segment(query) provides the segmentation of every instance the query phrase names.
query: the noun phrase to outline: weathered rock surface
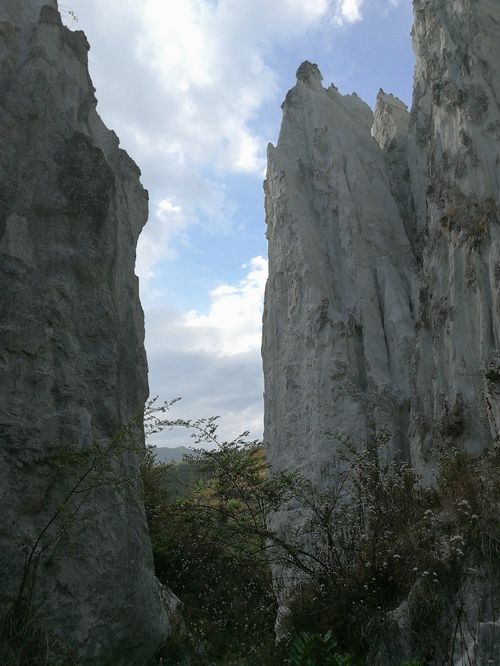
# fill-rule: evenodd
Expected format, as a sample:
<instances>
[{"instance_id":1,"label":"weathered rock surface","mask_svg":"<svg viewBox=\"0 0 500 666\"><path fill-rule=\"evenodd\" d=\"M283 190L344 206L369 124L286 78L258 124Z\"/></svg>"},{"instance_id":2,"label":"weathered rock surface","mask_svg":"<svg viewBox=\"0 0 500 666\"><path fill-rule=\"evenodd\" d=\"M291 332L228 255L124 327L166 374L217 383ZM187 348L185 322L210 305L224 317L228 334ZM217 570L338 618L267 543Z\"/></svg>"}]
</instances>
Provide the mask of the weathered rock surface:
<instances>
[{"instance_id":1,"label":"weathered rock surface","mask_svg":"<svg viewBox=\"0 0 500 666\"><path fill-rule=\"evenodd\" d=\"M420 293L416 314L417 330L410 439L415 463L424 469L432 468L432 447L453 441L476 454L500 436L500 264L500 70L500 4L494 0L457 0L453 2L416 0L413 39L417 59L409 137L409 164L417 217L417 232L423 260L419 278Z\"/></svg>"},{"instance_id":2,"label":"weathered rock surface","mask_svg":"<svg viewBox=\"0 0 500 666\"><path fill-rule=\"evenodd\" d=\"M343 96L332 86L325 91L317 66L306 62L298 69L296 86L289 92L283 106L283 122L277 147L269 146L266 191L267 236L269 241L269 272L265 300L263 350L265 385L265 437L274 469L297 469L320 485L326 485L344 464L338 454L338 433L355 441L371 440L384 430L392 434L387 450L409 457L408 432L410 389L410 359L414 344L412 301L416 296L416 261L392 188L400 188L407 197L403 183L391 182L384 154L370 134L374 119L371 109L355 95ZM274 575L288 581L278 585L280 605L277 626L278 636L285 630L291 571L277 569ZM286 535L290 518L286 512L273 515L273 528Z\"/></svg>"},{"instance_id":3,"label":"weathered rock surface","mask_svg":"<svg viewBox=\"0 0 500 666\"><path fill-rule=\"evenodd\" d=\"M409 168L407 156L408 132L410 117L406 105L395 97L380 90L377 99L372 130L372 134L382 151L386 160L391 188L391 192L395 199L408 237L414 249L416 249L416 222L414 212L413 194L411 189Z\"/></svg>"},{"instance_id":4,"label":"weathered rock surface","mask_svg":"<svg viewBox=\"0 0 500 666\"><path fill-rule=\"evenodd\" d=\"M434 447L457 445L476 455L500 436L500 263L499 259L500 135L500 4L495 0L414 0L415 24L413 35L417 59L411 115L400 100L380 91L375 114L355 95L341 96L333 86L324 90L317 67L305 62L297 71L297 82L284 101L282 127L276 148L269 146L267 179L265 184L269 266L264 315L263 361L265 380L265 441L272 467L298 469L320 485L328 484L339 468L339 432L356 441L370 441L383 429L391 433L389 452L408 460L430 481L435 473ZM294 519L287 513L274 515L274 526L286 533ZM494 635L497 626L479 613L476 624ZM282 591L280 614L285 618L287 590ZM479 650L482 628L471 638Z\"/></svg>"},{"instance_id":5,"label":"weathered rock surface","mask_svg":"<svg viewBox=\"0 0 500 666\"><path fill-rule=\"evenodd\" d=\"M355 95L343 96L333 87L324 90L317 67L306 62L298 69L297 84L288 94L283 107L283 122L277 148L270 146L266 191L267 233L269 241L269 266L264 323L263 357L266 382L266 437L274 466L299 468L316 481L328 480L337 461L335 433L346 433L356 440L365 440L383 429L392 432L392 449L409 455L407 438L410 390L410 359L415 336L411 305L415 292L416 264L410 242L393 195L384 156L370 132L374 119L371 109Z\"/></svg>"},{"instance_id":6,"label":"weathered rock surface","mask_svg":"<svg viewBox=\"0 0 500 666\"><path fill-rule=\"evenodd\" d=\"M43 625L57 636L78 664L145 664L169 634L169 621L159 584L154 577L151 551L137 474L140 455L132 449L143 445L142 424L133 429L134 447L116 433L141 412L148 392L142 311L134 272L136 240L147 218L147 194L139 182L140 171L118 144L117 136L105 127L95 110L96 101L87 66L88 44L83 32L72 32L62 25L56 0L0 0L0 133L2 149L0 168L0 493L0 598L3 608L19 592L26 554L33 553L38 565L32 587ZM100 457L93 454L93 444L99 445Z\"/></svg>"}]
</instances>

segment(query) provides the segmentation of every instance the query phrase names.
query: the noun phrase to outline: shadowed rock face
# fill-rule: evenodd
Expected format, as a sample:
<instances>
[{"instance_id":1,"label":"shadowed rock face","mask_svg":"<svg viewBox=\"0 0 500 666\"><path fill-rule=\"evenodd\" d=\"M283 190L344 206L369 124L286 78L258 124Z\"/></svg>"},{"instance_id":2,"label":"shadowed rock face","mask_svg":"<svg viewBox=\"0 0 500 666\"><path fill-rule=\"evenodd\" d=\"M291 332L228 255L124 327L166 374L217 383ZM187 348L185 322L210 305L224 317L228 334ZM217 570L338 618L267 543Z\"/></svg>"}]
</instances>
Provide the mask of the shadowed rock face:
<instances>
[{"instance_id":1,"label":"shadowed rock face","mask_svg":"<svg viewBox=\"0 0 500 666\"><path fill-rule=\"evenodd\" d=\"M23 559L41 534L41 554L33 588L43 624L61 638L66 648L80 663L144 664L168 636L169 624L160 588L154 576L150 545L137 476L139 454L130 448L143 445L142 425L135 427L132 439L116 438L116 433L141 412L148 393L143 320L134 268L137 238L148 216L148 197L139 180L140 172L99 118L87 66L88 43L83 33L70 31L62 25L55 0L0 0L0 131L2 150L0 169L0 481L0 599L4 605L18 592L23 570ZM95 443L105 452L106 478L95 468L73 492L78 481L95 462L90 452Z\"/></svg>"},{"instance_id":2,"label":"shadowed rock face","mask_svg":"<svg viewBox=\"0 0 500 666\"><path fill-rule=\"evenodd\" d=\"M419 276L420 295L416 315L417 338L414 359L414 393L410 435L415 463L424 469L432 467L432 446L454 442L477 454L500 435L500 249L500 48L500 4L494 0L447 2L443 0L432 2L419 0L414 3L415 19L413 38L417 60L409 135L409 164L417 217L417 233L422 260Z\"/></svg>"},{"instance_id":3,"label":"shadowed rock face","mask_svg":"<svg viewBox=\"0 0 500 666\"><path fill-rule=\"evenodd\" d=\"M334 87L323 88L317 66L303 62L297 73L297 83L284 100L281 133L276 147L269 146L267 179L265 184L269 266L264 315L263 361L265 380L265 441L272 466L298 469L321 485L327 485L338 469L338 433L357 441L370 441L385 429L390 435L387 451L411 462L430 481L434 475L433 447L457 445L478 454L500 436L500 247L499 200L500 170L500 4L495 0L414 0L415 20L413 35L417 61L411 114L395 97L379 92L375 114L355 95L341 96ZM274 516L274 525L286 535L292 517L286 513ZM286 584L281 602L286 605Z\"/></svg>"}]
</instances>

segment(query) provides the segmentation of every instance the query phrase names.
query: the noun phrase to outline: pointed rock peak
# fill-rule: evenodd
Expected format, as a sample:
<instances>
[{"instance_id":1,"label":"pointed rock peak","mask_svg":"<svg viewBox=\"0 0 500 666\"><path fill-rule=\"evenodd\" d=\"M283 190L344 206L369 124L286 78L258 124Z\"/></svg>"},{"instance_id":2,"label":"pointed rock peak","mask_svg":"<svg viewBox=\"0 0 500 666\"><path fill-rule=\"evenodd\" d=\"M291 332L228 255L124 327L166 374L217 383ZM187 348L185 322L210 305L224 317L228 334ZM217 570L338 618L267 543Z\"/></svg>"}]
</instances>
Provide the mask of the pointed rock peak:
<instances>
[{"instance_id":1,"label":"pointed rock peak","mask_svg":"<svg viewBox=\"0 0 500 666\"><path fill-rule=\"evenodd\" d=\"M377 97L372 134L382 150L386 152L395 148L403 149L406 145L410 115L406 106L401 100L394 96L386 93L380 88Z\"/></svg>"},{"instance_id":2,"label":"pointed rock peak","mask_svg":"<svg viewBox=\"0 0 500 666\"><path fill-rule=\"evenodd\" d=\"M384 105L389 105L397 108L408 113L408 109L405 103L394 95L387 93L381 88L378 93L377 98L377 106Z\"/></svg>"},{"instance_id":3,"label":"pointed rock peak","mask_svg":"<svg viewBox=\"0 0 500 666\"><path fill-rule=\"evenodd\" d=\"M296 73L297 81L301 81L312 87L317 88L323 88L321 83L323 79L322 75L317 65L308 61L304 61L299 67Z\"/></svg>"}]
</instances>

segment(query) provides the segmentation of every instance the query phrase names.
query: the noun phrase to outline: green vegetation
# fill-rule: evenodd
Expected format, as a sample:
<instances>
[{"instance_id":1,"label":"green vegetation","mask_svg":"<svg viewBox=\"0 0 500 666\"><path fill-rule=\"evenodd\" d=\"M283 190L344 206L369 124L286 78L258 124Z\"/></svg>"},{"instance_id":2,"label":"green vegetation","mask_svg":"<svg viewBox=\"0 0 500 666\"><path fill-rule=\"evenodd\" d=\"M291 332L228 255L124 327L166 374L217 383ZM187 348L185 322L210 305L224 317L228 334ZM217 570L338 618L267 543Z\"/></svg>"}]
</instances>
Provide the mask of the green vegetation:
<instances>
[{"instance_id":1,"label":"green vegetation","mask_svg":"<svg viewBox=\"0 0 500 666\"><path fill-rule=\"evenodd\" d=\"M346 655L340 655L337 651L337 642L332 638L330 630L323 636L319 634L313 634L306 632L302 632L293 642L290 652L290 662L291 666L351 666L352 662L350 656Z\"/></svg>"},{"instance_id":2,"label":"green vegetation","mask_svg":"<svg viewBox=\"0 0 500 666\"><path fill-rule=\"evenodd\" d=\"M273 628L277 608L273 592L264 529L265 510L260 491L266 483L267 465L257 442L248 442L244 434L234 442L222 444L218 450L195 453L185 462L172 465L155 465L152 450L148 451L143 464L146 512L152 541L157 575L183 602L183 616L188 628L189 641L197 663L238 664L284 663L280 651L275 647ZM198 442L210 442L215 434L215 420L195 424ZM166 652L164 664L178 663L170 652Z\"/></svg>"},{"instance_id":3,"label":"green vegetation","mask_svg":"<svg viewBox=\"0 0 500 666\"><path fill-rule=\"evenodd\" d=\"M479 460L457 450L436 452L439 463L437 484L427 488L408 464L384 456L386 436L362 448L342 437L339 443L339 473L328 488L322 490L296 472L270 473L261 444L247 440L247 432L232 442L218 441L216 418L194 422L166 420L166 424L191 430L197 444L212 444L213 450L201 450L179 465L156 465L149 453L143 466L148 517L158 577L182 600L193 663L242 664L367 664L377 650L383 655L393 639L392 614L410 597L410 623L419 629L412 638L409 657L418 657L422 663L435 655L438 663L447 663L465 638L464 593L471 571L479 566L491 585L497 585L500 559L499 507L500 503L500 454L495 445ZM272 629L276 612L270 566L290 571L297 581L289 623L289 639L276 648ZM302 517L301 528L283 538L268 518L278 511L293 511Z\"/></svg>"},{"instance_id":4,"label":"green vegetation","mask_svg":"<svg viewBox=\"0 0 500 666\"><path fill-rule=\"evenodd\" d=\"M198 444L212 447L198 450L179 464L156 463L152 447L146 451L141 467L144 498L157 575L181 600L185 631L178 633L158 658L158 664L180 664L328 666L353 666L373 663L374 656L393 654L396 612L405 604L409 626L418 628L405 645L408 662L388 657L387 666L418 666L425 663L451 663L458 650L467 650L467 599L473 585L500 588L500 448L497 443L478 459L456 449L437 452L437 482L428 488L408 465L385 455L387 438L383 436L363 447L337 437L338 471L328 487L319 488L297 472L282 471L271 473L260 442L248 440L248 432L230 442L219 442L216 419L170 421L165 416L171 403L158 410L151 404L145 412L148 433L171 427L185 428ZM92 446L84 452L72 447L59 447L48 459L59 498L35 535L25 535L22 544L25 565L14 600L0 620L0 657L6 666L63 664L53 656L65 651L38 621L38 609L44 604L38 589L39 570L66 552L75 521L92 521L96 514L91 499L96 488L136 488L136 477L123 476L123 456L138 455L136 419L106 447ZM271 569L291 574L295 581L286 630L289 636L276 646L274 624L278 611ZM272 516L293 511L300 527L285 535L275 528Z\"/></svg>"}]
</instances>

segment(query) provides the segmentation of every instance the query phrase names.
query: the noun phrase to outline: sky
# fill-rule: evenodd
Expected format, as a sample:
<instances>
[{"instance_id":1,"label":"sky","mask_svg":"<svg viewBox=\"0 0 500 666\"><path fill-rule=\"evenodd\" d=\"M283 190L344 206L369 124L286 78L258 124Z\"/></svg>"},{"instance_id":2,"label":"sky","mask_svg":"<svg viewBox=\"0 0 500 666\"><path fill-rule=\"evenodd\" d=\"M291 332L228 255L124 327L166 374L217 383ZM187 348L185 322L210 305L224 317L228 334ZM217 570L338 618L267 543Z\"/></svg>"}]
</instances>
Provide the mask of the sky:
<instances>
[{"instance_id":1,"label":"sky","mask_svg":"<svg viewBox=\"0 0 500 666\"><path fill-rule=\"evenodd\" d=\"M263 385L260 352L262 307L267 268L263 190L267 143L276 143L281 119L281 104L288 89L295 85L295 71L304 59L319 64L325 87L333 82L344 95L355 92L373 108L379 87L410 104L414 61L411 46L412 0L66 0L59 4L64 21L71 28L84 30L91 45L89 63L101 117L118 135L122 146L139 165L150 199L150 218L139 240L136 266L145 316L150 392L161 401L181 397L171 414L172 418L220 417L220 436L229 439L248 429L254 438L262 437ZM163 446L189 445L184 432L166 431L150 442Z\"/></svg>"}]
</instances>

